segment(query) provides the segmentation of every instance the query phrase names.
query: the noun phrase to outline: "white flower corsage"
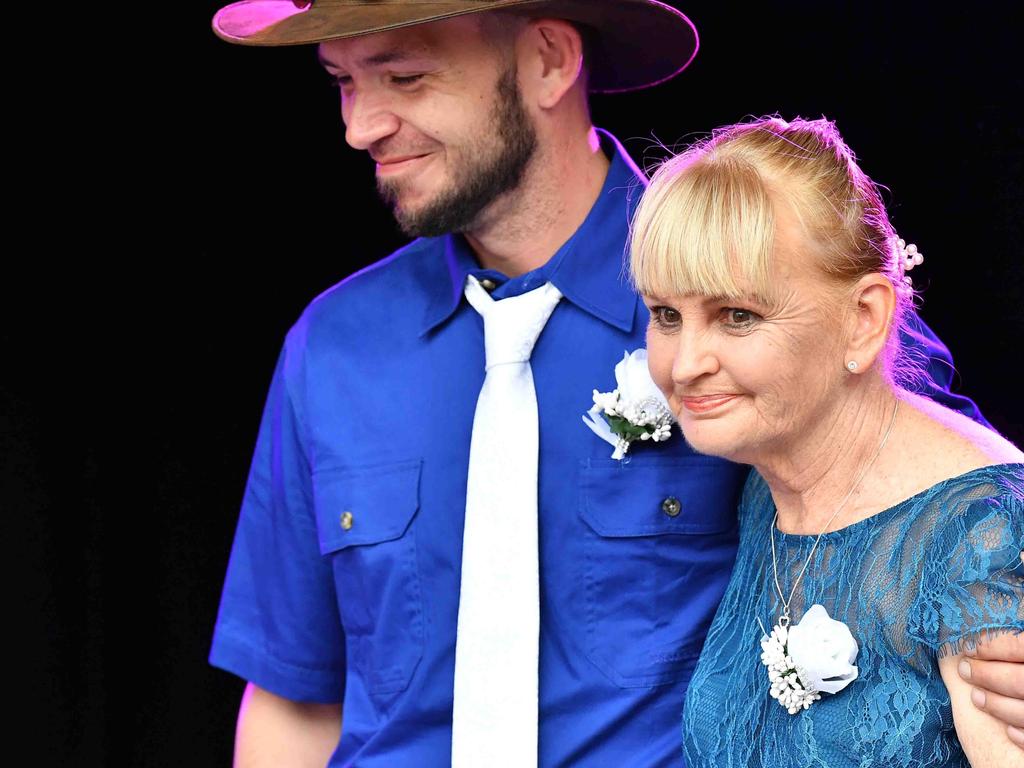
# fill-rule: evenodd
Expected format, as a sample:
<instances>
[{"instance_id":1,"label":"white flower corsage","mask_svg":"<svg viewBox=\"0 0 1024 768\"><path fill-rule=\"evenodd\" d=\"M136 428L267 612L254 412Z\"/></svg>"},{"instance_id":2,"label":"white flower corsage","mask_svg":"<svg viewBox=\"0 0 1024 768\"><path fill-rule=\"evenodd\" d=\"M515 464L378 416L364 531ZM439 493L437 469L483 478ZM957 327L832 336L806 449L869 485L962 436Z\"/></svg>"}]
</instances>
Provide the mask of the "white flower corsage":
<instances>
[{"instance_id":1,"label":"white flower corsage","mask_svg":"<svg viewBox=\"0 0 1024 768\"><path fill-rule=\"evenodd\" d=\"M582 419L592 431L614 447L612 458L620 461L628 451L631 443L636 440L660 442L669 439L672 424L675 420L669 406L662 393L651 378L648 368L646 349L638 349L631 353L624 353L623 359L615 367L617 389L608 393L602 393L595 389L593 393L593 406Z\"/></svg>"},{"instance_id":2,"label":"white flower corsage","mask_svg":"<svg viewBox=\"0 0 1024 768\"><path fill-rule=\"evenodd\" d=\"M843 689L858 676L858 668L853 664L858 653L858 645L845 623L831 619L823 606L815 604L804 615L799 623L788 627L783 622L777 623L770 634L761 638L761 661L766 666L771 684L770 695L792 715L806 709L824 693L834 694Z\"/></svg>"}]
</instances>

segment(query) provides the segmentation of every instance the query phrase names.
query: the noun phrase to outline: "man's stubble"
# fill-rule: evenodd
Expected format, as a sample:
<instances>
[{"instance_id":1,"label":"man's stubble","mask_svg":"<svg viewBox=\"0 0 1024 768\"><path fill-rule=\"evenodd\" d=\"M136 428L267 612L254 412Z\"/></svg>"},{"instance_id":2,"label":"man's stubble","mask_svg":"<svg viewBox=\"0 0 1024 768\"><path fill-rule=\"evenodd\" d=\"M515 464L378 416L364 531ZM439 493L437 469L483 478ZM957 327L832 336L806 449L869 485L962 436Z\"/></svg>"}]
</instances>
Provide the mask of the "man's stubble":
<instances>
[{"instance_id":1,"label":"man's stubble","mask_svg":"<svg viewBox=\"0 0 1024 768\"><path fill-rule=\"evenodd\" d=\"M484 210L500 196L518 187L537 148L536 132L527 112L518 87L516 66L512 64L505 69L497 82L495 103L490 119L497 132L490 142L483 134L465 152L463 165L454 169L452 182L433 200L417 211L404 211L400 204L400 182L378 181L378 193L391 206L398 225L408 237L437 236L452 232L470 232Z\"/></svg>"}]
</instances>

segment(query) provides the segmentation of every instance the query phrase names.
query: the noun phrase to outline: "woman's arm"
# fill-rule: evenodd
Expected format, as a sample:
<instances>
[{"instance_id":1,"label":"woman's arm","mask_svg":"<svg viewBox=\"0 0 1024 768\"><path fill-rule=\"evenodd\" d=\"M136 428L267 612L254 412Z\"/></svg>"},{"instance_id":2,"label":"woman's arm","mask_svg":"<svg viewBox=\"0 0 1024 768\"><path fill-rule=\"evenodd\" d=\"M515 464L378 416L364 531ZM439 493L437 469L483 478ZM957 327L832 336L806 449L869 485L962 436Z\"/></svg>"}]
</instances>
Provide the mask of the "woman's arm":
<instances>
[{"instance_id":1,"label":"woman's arm","mask_svg":"<svg viewBox=\"0 0 1024 768\"><path fill-rule=\"evenodd\" d=\"M939 660L940 673L950 696L955 727L958 737L973 768L1024 768L1024 754L1011 740L1003 723L975 706L971 699L972 686L958 674L958 666L964 657L961 653L944 657Z\"/></svg>"}]
</instances>

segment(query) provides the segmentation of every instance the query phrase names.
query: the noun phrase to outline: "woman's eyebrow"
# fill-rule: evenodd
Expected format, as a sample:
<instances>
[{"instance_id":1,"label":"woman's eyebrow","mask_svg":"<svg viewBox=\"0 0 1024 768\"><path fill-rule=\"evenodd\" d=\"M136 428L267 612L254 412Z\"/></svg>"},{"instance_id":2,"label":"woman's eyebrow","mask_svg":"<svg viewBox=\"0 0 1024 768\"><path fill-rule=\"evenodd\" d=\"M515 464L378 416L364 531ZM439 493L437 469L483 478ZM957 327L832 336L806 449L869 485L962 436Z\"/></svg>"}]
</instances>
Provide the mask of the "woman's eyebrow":
<instances>
[{"instance_id":1,"label":"woman's eyebrow","mask_svg":"<svg viewBox=\"0 0 1024 768\"><path fill-rule=\"evenodd\" d=\"M772 306L774 302L770 297L769 297L756 292L752 293L744 293L738 296L734 295L712 295L704 297L706 303L750 302L766 307Z\"/></svg>"}]
</instances>

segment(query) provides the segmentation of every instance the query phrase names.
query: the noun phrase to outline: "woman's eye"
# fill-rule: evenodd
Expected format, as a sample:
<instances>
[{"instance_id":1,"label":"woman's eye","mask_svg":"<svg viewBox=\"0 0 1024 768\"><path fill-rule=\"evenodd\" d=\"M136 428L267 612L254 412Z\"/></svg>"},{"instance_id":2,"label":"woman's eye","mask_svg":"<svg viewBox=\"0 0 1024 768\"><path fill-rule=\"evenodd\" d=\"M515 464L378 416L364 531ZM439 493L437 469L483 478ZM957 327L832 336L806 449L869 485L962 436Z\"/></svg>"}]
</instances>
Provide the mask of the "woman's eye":
<instances>
[{"instance_id":1,"label":"woman's eye","mask_svg":"<svg viewBox=\"0 0 1024 768\"><path fill-rule=\"evenodd\" d=\"M663 306L655 306L649 308L651 316L651 321L656 325L662 328L675 328L679 323L680 319L680 315L678 311L672 308Z\"/></svg>"},{"instance_id":2,"label":"woman's eye","mask_svg":"<svg viewBox=\"0 0 1024 768\"><path fill-rule=\"evenodd\" d=\"M756 321L760 319L760 316L753 312L745 309L728 307L723 309L722 312L726 325L736 328L747 328L753 325Z\"/></svg>"}]
</instances>

